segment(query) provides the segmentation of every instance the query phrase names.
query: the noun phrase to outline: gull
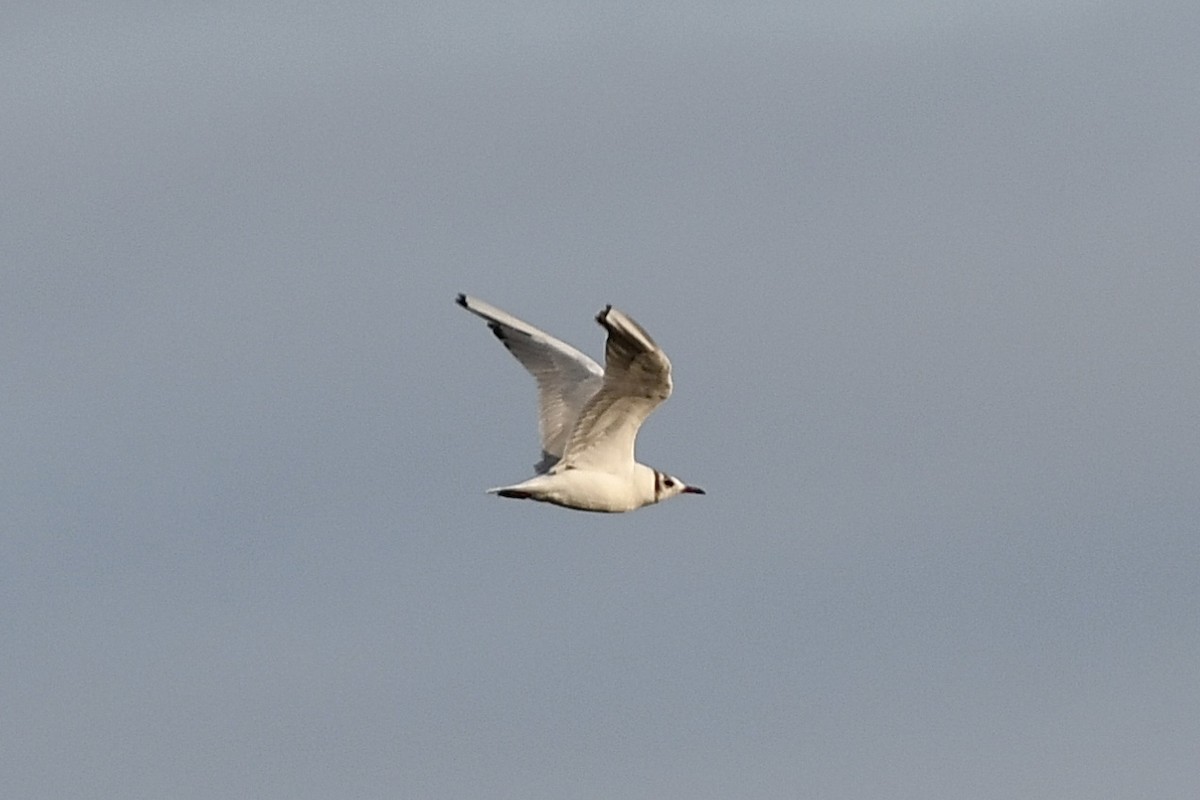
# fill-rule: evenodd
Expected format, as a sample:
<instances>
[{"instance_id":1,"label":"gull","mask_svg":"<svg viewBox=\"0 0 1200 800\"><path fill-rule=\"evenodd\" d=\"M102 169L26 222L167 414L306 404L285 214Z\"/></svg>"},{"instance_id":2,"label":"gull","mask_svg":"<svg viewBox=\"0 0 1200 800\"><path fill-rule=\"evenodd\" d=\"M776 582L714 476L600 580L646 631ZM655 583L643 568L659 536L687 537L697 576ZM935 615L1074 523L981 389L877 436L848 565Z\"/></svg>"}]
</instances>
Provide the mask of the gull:
<instances>
[{"instance_id":1,"label":"gull","mask_svg":"<svg viewBox=\"0 0 1200 800\"><path fill-rule=\"evenodd\" d=\"M537 475L523 482L487 490L502 497L533 500L585 511L625 513L684 493L705 494L703 490L634 460L635 435L647 417L672 393L671 364L665 353L635 321L609 304L595 318L608 333L604 369L572 346L481 300L459 293L456 303L487 321L489 329L537 380L542 459L534 468Z\"/></svg>"}]
</instances>

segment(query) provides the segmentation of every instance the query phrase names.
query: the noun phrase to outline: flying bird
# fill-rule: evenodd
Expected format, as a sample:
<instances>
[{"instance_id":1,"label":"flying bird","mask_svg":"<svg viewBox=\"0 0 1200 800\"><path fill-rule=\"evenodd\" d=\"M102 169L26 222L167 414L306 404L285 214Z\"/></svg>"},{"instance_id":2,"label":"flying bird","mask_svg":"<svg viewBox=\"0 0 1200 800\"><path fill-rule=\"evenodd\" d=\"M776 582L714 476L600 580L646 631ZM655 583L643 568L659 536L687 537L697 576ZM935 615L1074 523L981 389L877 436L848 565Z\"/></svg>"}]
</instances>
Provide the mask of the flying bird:
<instances>
[{"instance_id":1,"label":"flying bird","mask_svg":"<svg viewBox=\"0 0 1200 800\"><path fill-rule=\"evenodd\" d=\"M521 483L487 490L502 497L534 500L585 511L628 512L684 493L705 494L704 490L634 460L635 437L644 421L672 392L671 365L665 353L636 321L609 305L595 319L608 332L604 368L572 346L481 300L459 293L456 303L487 321L490 330L534 377L537 384L542 459L534 468L537 475Z\"/></svg>"}]
</instances>

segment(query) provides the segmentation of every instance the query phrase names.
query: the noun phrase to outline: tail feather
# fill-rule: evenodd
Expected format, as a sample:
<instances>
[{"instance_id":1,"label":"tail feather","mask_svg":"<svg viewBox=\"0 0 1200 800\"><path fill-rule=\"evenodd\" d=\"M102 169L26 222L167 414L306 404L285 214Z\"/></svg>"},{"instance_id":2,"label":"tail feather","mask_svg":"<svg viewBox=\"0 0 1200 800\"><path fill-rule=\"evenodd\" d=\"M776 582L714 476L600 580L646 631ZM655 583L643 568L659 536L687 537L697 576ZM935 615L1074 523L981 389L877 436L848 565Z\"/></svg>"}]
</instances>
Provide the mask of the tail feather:
<instances>
[{"instance_id":1,"label":"tail feather","mask_svg":"<svg viewBox=\"0 0 1200 800\"><path fill-rule=\"evenodd\" d=\"M497 495L504 498L523 499L530 499L534 496L530 491L511 487L498 487L487 490L487 493Z\"/></svg>"},{"instance_id":2,"label":"tail feather","mask_svg":"<svg viewBox=\"0 0 1200 800\"><path fill-rule=\"evenodd\" d=\"M489 494L494 494L501 497L519 499L532 499L537 500L542 498L547 476L540 475L520 483L507 486L497 487L487 490Z\"/></svg>"}]
</instances>

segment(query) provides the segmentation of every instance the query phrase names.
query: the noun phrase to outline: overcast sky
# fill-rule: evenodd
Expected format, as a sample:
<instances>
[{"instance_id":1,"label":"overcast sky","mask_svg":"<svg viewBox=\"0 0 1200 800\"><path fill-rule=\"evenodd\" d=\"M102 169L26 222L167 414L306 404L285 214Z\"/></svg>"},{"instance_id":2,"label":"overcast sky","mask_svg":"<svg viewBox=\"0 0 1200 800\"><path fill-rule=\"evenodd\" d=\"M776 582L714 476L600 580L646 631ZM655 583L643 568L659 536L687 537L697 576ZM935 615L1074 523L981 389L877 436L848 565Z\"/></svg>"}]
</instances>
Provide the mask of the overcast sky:
<instances>
[{"instance_id":1,"label":"overcast sky","mask_svg":"<svg viewBox=\"0 0 1200 800\"><path fill-rule=\"evenodd\" d=\"M1200 7L1193 1L686 3L62 3L13 2L0 29L0 451L0 753L0 794L16 798L1046 798L1196 798L1200 786ZM483 298L600 357L604 335L591 317L608 302L636 317L671 354L676 392L643 429L638 458L709 490L627 515L590 515L485 495L485 488L525 479L538 456L532 382L477 319L453 305L460 290Z\"/></svg>"}]
</instances>

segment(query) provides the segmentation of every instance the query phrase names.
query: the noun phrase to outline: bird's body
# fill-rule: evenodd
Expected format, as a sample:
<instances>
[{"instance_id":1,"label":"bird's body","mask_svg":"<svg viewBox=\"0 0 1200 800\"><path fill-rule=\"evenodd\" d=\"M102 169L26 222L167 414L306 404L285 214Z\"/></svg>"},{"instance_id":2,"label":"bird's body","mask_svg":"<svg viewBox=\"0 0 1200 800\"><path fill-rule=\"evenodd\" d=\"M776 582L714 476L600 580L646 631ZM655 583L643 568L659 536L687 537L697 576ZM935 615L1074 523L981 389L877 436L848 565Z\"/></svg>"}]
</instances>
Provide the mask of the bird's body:
<instances>
[{"instance_id":1,"label":"bird's body","mask_svg":"<svg viewBox=\"0 0 1200 800\"><path fill-rule=\"evenodd\" d=\"M543 457L535 469L539 474L519 484L488 490L503 497L537 500L579 510L607 512L630 511L682 493L704 494L702 490L634 460L634 445L638 429L649 414L672 393L670 360L646 332L630 318L609 305L595 317L608 332L604 369L571 346L482 301L459 294L457 303L486 320L493 332L537 380L539 400L539 425Z\"/></svg>"},{"instance_id":2,"label":"bird's body","mask_svg":"<svg viewBox=\"0 0 1200 800\"><path fill-rule=\"evenodd\" d=\"M488 490L503 497L533 499L580 510L603 512L621 512L633 510L658 501L654 489L656 481L654 470L636 463L633 470L625 475L585 469L554 469L518 484Z\"/></svg>"}]
</instances>

